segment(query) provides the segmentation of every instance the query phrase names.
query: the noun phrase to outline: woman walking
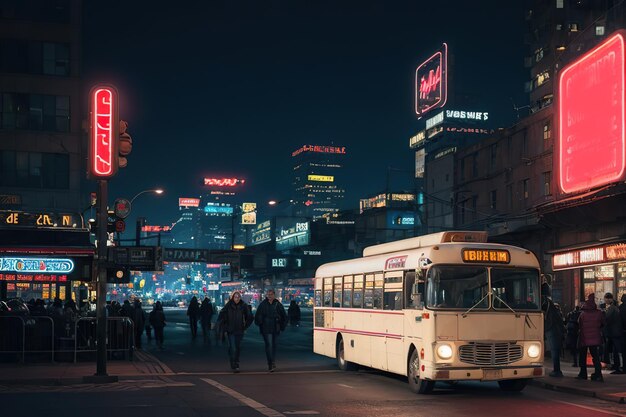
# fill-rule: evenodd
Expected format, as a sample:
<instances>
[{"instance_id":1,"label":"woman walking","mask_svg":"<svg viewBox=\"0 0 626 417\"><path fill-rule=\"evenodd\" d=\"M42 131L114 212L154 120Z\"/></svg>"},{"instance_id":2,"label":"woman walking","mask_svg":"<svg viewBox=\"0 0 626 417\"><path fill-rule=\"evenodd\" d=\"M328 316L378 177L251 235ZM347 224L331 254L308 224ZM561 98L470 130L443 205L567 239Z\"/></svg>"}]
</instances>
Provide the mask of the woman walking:
<instances>
[{"instance_id":1,"label":"woman walking","mask_svg":"<svg viewBox=\"0 0 626 417\"><path fill-rule=\"evenodd\" d=\"M217 322L218 326L218 333L223 341L224 335L228 338L230 364L231 368L235 373L239 373L239 365L240 347L244 332L252 323L254 319L250 310L246 304L241 298L241 293L238 291L234 291L229 300L219 313Z\"/></svg>"},{"instance_id":2,"label":"woman walking","mask_svg":"<svg viewBox=\"0 0 626 417\"><path fill-rule=\"evenodd\" d=\"M164 333L164 328L166 324L166 321L161 302L157 301L154 307L153 311L150 312L149 319L150 323L154 329L155 340L159 349L163 349Z\"/></svg>"},{"instance_id":3,"label":"woman walking","mask_svg":"<svg viewBox=\"0 0 626 417\"><path fill-rule=\"evenodd\" d=\"M190 302L188 307L187 314L189 317L190 327L191 331L192 339L195 339L197 334L197 324L199 316L200 311L200 307L196 296L193 296Z\"/></svg>"}]
</instances>

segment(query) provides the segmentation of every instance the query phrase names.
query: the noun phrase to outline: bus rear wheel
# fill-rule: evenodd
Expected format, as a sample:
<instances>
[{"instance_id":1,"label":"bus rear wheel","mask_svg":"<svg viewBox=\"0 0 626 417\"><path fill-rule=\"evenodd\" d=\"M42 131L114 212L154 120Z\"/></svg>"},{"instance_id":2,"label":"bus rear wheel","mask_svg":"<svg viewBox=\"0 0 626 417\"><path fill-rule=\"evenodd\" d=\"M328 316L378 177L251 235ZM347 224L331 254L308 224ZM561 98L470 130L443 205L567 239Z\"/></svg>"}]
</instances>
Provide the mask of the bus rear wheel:
<instances>
[{"instance_id":1,"label":"bus rear wheel","mask_svg":"<svg viewBox=\"0 0 626 417\"><path fill-rule=\"evenodd\" d=\"M345 371L353 371L357 370L357 365L353 363L346 360L345 355L344 342L342 337L340 337L337 343L336 353L337 363L340 370Z\"/></svg>"},{"instance_id":2,"label":"bus rear wheel","mask_svg":"<svg viewBox=\"0 0 626 417\"><path fill-rule=\"evenodd\" d=\"M417 350L413 350L409 360L408 369L408 381L410 390L415 393L422 394L427 394L431 393L434 388L435 382L433 381L429 381L420 378L420 374L419 361Z\"/></svg>"},{"instance_id":3,"label":"bus rear wheel","mask_svg":"<svg viewBox=\"0 0 626 417\"><path fill-rule=\"evenodd\" d=\"M510 380L504 380L498 381L501 390L511 392L519 392L523 390L527 384L529 380L527 379L514 379Z\"/></svg>"}]
</instances>

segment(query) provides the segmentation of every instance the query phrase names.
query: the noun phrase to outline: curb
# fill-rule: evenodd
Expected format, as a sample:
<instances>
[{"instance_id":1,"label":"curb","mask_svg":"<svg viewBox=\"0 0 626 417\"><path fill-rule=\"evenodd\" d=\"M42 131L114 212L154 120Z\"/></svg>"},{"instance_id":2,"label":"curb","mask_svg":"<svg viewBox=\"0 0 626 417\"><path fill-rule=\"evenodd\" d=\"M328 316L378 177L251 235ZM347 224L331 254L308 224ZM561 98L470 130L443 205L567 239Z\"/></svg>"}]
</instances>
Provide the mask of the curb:
<instances>
[{"instance_id":1,"label":"curb","mask_svg":"<svg viewBox=\"0 0 626 417\"><path fill-rule=\"evenodd\" d=\"M626 393L616 393L614 394L598 392L590 390L566 386L543 381L533 380L529 385L541 388L570 394L595 398L611 402L622 404L626 403Z\"/></svg>"}]
</instances>

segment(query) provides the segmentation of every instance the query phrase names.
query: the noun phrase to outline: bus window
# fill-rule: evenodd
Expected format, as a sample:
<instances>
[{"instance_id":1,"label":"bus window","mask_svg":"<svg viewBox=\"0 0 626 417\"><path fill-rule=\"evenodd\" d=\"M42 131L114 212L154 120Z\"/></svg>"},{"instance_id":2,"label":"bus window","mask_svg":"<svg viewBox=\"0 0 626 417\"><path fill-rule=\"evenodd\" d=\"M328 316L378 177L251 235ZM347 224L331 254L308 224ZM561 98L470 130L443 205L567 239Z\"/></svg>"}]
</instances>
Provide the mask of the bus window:
<instances>
[{"instance_id":1,"label":"bus window","mask_svg":"<svg viewBox=\"0 0 626 417\"><path fill-rule=\"evenodd\" d=\"M375 274L374 288L373 295L373 309L382 309L383 305L383 274Z\"/></svg>"},{"instance_id":2,"label":"bus window","mask_svg":"<svg viewBox=\"0 0 626 417\"><path fill-rule=\"evenodd\" d=\"M358 308L363 308L363 290L364 286L363 275L355 275L354 278L353 302L353 307Z\"/></svg>"},{"instance_id":3,"label":"bus window","mask_svg":"<svg viewBox=\"0 0 626 417\"><path fill-rule=\"evenodd\" d=\"M390 290L386 290L384 293L384 310L402 310L402 291L397 289Z\"/></svg>"},{"instance_id":4,"label":"bus window","mask_svg":"<svg viewBox=\"0 0 626 417\"><path fill-rule=\"evenodd\" d=\"M374 284L374 275L369 273L366 277L365 287L364 294L364 308L370 309L374 308L373 296Z\"/></svg>"},{"instance_id":5,"label":"bus window","mask_svg":"<svg viewBox=\"0 0 626 417\"><path fill-rule=\"evenodd\" d=\"M321 307L321 301L322 303L321 296L321 290L316 290L315 293L315 307Z\"/></svg>"},{"instance_id":6,"label":"bus window","mask_svg":"<svg viewBox=\"0 0 626 417\"><path fill-rule=\"evenodd\" d=\"M491 281L494 295L492 303L494 308L499 309L508 309L507 305L514 310L523 309L538 310L540 305L539 298L539 274L537 270L527 269L495 268L491 268Z\"/></svg>"},{"instance_id":7,"label":"bus window","mask_svg":"<svg viewBox=\"0 0 626 417\"><path fill-rule=\"evenodd\" d=\"M324 278L324 286L323 301L323 305L326 307L330 307L332 303L332 291L333 287L332 278Z\"/></svg>"},{"instance_id":8,"label":"bus window","mask_svg":"<svg viewBox=\"0 0 626 417\"><path fill-rule=\"evenodd\" d=\"M352 289L353 277L351 276L344 276L343 281L344 281L343 286L343 307L351 308L352 304Z\"/></svg>"},{"instance_id":9,"label":"bus window","mask_svg":"<svg viewBox=\"0 0 626 417\"><path fill-rule=\"evenodd\" d=\"M335 277L334 280L333 304L333 307L341 307L342 305L342 277Z\"/></svg>"},{"instance_id":10,"label":"bus window","mask_svg":"<svg viewBox=\"0 0 626 417\"><path fill-rule=\"evenodd\" d=\"M404 305L408 308L423 308L424 290L423 271L419 270L416 283L416 271L407 271L404 280Z\"/></svg>"},{"instance_id":11,"label":"bus window","mask_svg":"<svg viewBox=\"0 0 626 417\"><path fill-rule=\"evenodd\" d=\"M432 266L429 270L427 275L428 285L428 297L427 302L429 307L436 308L467 309L472 308L485 309L489 307L488 292L488 278L487 269L483 267L451 266Z\"/></svg>"}]
</instances>

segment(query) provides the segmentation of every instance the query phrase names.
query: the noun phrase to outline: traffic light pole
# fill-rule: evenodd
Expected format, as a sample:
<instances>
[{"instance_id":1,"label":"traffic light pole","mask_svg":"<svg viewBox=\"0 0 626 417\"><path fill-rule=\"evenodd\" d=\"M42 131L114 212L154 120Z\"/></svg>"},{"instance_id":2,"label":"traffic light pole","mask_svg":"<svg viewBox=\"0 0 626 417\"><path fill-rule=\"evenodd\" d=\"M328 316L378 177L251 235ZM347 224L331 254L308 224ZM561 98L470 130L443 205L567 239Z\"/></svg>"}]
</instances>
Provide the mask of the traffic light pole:
<instances>
[{"instance_id":1,"label":"traffic light pole","mask_svg":"<svg viewBox=\"0 0 626 417\"><path fill-rule=\"evenodd\" d=\"M97 296L96 302L97 320L97 363L96 376L107 377L106 324L106 274L107 242L108 207L107 209L108 193L108 182L105 178L99 181L99 195L98 200L99 204L98 215L98 255Z\"/></svg>"}]
</instances>

